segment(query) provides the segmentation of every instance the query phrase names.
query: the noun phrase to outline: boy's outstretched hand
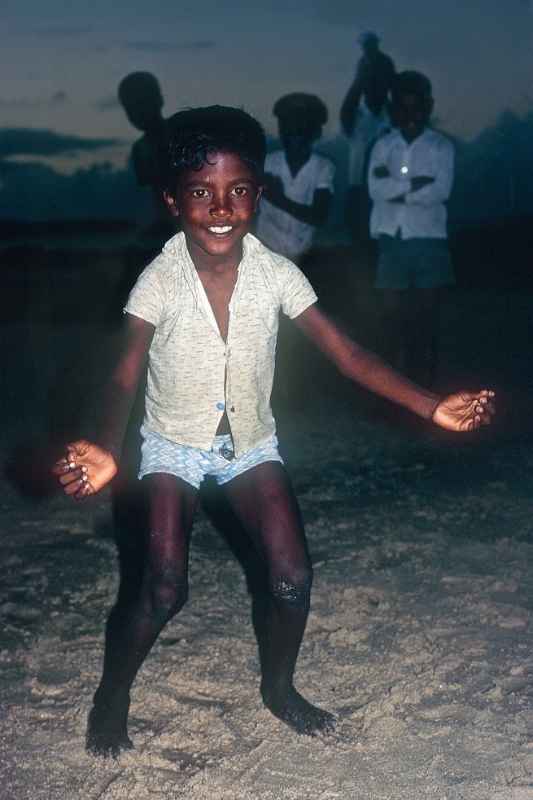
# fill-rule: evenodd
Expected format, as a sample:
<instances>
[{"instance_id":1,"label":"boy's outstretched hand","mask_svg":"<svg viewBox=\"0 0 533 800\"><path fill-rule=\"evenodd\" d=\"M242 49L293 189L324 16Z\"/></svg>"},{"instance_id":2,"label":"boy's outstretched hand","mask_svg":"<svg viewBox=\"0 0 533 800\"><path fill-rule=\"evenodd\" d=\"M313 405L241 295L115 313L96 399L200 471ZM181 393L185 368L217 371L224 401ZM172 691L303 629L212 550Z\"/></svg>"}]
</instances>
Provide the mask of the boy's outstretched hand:
<instances>
[{"instance_id":1,"label":"boy's outstretched hand","mask_svg":"<svg viewBox=\"0 0 533 800\"><path fill-rule=\"evenodd\" d=\"M112 480L118 470L117 464L112 454L108 451L84 439L67 444L65 456L56 462L52 471L58 478L66 494L77 499L82 499L96 493Z\"/></svg>"},{"instance_id":2,"label":"boy's outstretched hand","mask_svg":"<svg viewBox=\"0 0 533 800\"><path fill-rule=\"evenodd\" d=\"M447 396L440 401L432 415L433 422L444 429L460 432L471 431L483 425L490 424L495 411L493 402L495 394L493 390L483 390L476 393L461 392Z\"/></svg>"}]
</instances>

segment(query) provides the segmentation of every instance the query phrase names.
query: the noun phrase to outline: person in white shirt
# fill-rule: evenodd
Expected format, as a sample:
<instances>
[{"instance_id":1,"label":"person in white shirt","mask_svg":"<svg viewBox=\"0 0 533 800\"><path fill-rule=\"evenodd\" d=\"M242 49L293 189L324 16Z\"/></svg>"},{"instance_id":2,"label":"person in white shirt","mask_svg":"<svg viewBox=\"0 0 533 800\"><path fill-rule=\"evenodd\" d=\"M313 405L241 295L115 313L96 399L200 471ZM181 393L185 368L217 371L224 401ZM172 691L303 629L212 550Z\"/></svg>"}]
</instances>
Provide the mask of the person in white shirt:
<instances>
[{"instance_id":1,"label":"person in white shirt","mask_svg":"<svg viewBox=\"0 0 533 800\"><path fill-rule=\"evenodd\" d=\"M334 189L335 166L331 160L313 151L313 145L320 137L328 116L327 108L317 96L304 93L291 93L280 98L274 105L273 112L278 119L278 127L282 148L267 154L265 164L264 191L260 202L256 225L256 235L268 248L298 264L307 276L317 283L321 283L319 275L312 275L315 265L310 254L317 228L327 221ZM282 319L278 344L274 404L297 406L305 392L295 385L294 360L298 358L293 328Z\"/></svg>"},{"instance_id":2,"label":"person in white shirt","mask_svg":"<svg viewBox=\"0 0 533 800\"><path fill-rule=\"evenodd\" d=\"M293 93L281 97L274 106L273 113L278 119L279 135L283 147L268 154L265 163L264 193L260 203L256 229L257 236L267 247L299 264L312 245L316 229L326 222L334 189L335 166L331 160L313 151L313 145L321 136L322 128L328 117L327 108L319 98L314 95L303 93Z\"/></svg>"},{"instance_id":3,"label":"person in white shirt","mask_svg":"<svg viewBox=\"0 0 533 800\"><path fill-rule=\"evenodd\" d=\"M430 386L435 378L437 349L436 344L439 304L442 287L452 285L455 281L447 240L447 202L452 188L454 173L454 147L449 139L428 126L433 107L432 87L427 77L418 72L407 71L397 75L393 88L390 113L395 128L376 142L371 154L369 168L369 192L373 204L370 221L371 235L378 240L378 259L376 287L383 292L383 318L384 354L392 364L403 369L413 379Z\"/></svg>"}]
</instances>

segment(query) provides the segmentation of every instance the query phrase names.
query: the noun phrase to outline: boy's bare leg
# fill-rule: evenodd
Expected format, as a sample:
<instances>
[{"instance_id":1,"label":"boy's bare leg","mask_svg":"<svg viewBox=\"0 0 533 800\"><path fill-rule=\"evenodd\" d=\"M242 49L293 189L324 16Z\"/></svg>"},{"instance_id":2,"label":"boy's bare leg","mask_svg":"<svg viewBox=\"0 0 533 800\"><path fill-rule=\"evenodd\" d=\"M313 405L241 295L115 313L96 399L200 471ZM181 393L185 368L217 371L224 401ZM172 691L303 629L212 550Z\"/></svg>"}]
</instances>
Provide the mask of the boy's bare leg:
<instances>
[{"instance_id":1,"label":"boy's bare leg","mask_svg":"<svg viewBox=\"0 0 533 800\"><path fill-rule=\"evenodd\" d=\"M139 669L163 627L183 606L187 598L188 551L193 518L197 500L197 490L172 475L158 473L145 478L148 492L149 524L146 547L145 568L138 596L132 599L122 590L107 622L103 676L94 697L94 704L89 716L86 745L89 751L99 755L117 755L121 749L132 747L127 732L127 722L129 707L129 690Z\"/></svg>"},{"instance_id":2,"label":"boy's bare leg","mask_svg":"<svg viewBox=\"0 0 533 800\"><path fill-rule=\"evenodd\" d=\"M268 583L265 597L254 597L254 622L258 639L262 672L261 693L265 705L277 717L300 733L312 735L333 729L335 722L333 715L312 705L297 692L293 684L294 670L308 615L312 574L299 508L289 479L282 465L277 462L267 462L250 470L226 484L225 488L233 508L266 563Z\"/></svg>"}]
</instances>

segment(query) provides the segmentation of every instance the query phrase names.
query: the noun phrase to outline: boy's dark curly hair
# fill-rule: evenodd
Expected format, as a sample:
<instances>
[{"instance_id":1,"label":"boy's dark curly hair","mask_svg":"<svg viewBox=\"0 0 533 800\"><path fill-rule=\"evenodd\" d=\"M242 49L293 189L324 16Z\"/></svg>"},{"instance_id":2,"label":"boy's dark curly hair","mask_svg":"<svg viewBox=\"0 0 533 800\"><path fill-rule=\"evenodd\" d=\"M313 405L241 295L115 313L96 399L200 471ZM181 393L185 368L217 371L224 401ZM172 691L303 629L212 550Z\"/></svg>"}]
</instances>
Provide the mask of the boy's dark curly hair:
<instances>
[{"instance_id":1,"label":"boy's dark curly hair","mask_svg":"<svg viewBox=\"0 0 533 800\"><path fill-rule=\"evenodd\" d=\"M429 100L432 96L432 84L428 77L422 73L412 70L407 70L397 74L394 79L391 91L392 98L393 100L401 95L410 94L418 96Z\"/></svg>"},{"instance_id":2,"label":"boy's dark curly hair","mask_svg":"<svg viewBox=\"0 0 533 800\"><path fill-rule=\"evenodd\" d=\"M266 137L261 125L251 116L238 108L215 105L181 111L167 119L169 142L169 158L163 187L171 194L175 191L177 179L183 170L200 170L204 164L210 163L210 155L217 151L237 154L260 179L263 173L266 150Z\"/></svg>"},{"instance_id":3,"label":"boy's dark curly hair","mask_svg":"<svg viewBox=\"0 0 533 800\"><path fill-rule=\"evenodd\" d=\"M305 121L314 126L319 127L324 126L328 119L328 112L327 108L321 99L315 95L301 92L295 92L284 96L277 100L273 108L273 114L281 121L294 118Z\"/></svg>"}]
</instances>

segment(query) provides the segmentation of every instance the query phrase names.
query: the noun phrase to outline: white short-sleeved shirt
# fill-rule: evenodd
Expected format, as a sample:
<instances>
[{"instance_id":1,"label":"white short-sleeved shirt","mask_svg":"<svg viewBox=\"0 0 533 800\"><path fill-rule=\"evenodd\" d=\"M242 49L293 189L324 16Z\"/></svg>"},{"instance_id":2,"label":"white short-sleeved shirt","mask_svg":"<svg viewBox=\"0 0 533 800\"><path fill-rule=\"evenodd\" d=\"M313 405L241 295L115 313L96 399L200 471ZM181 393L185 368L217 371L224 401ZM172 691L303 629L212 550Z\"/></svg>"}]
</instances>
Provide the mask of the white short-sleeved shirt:
<instances>
[{"instance_id":1,"label":"white short-sleeved shirt","mask_svg":"<svg viewBox=\"0 0 533 800\"><path fill-rule=\"evenodd\" d=\"M407 143L398 129L394 130L377 141L371 153L369 169L369 191L373 204L370 223L372 235L377 238L381 234L396 236L399 231L402 239L421 238L438 238L443 239L447 237L447 214L446 203L449 198L454 178L454 145L445 135L427 127L411 144ZM411 179L419 176L434 177L433 182L416 191L411 191ZM386 166L391 174L386 178L376 178L373 173L377 166ZM394 198L405 194L404 203L393 202Z\"/></svg>"},{"instance_id":2,"label":"white short-sleeved shirt","mask_svg":"<svg viewBox=\"0 0 533 800\"><path fill-rule=\"evenodd\" d=\"M281 178L285 195L291 200L306 205L312 206L315 190L324 189L333 193L334 187L335 166L331 160L314 152L294 178L290 170L283 150L277 150L267 155L265 163L265 171ZM260 202L256 231L258 238L269 248L289 258L297 259L311 246L316 228L301 221L270 203L263 197Z\"/></svg>"},{"instance_id":3,"label":"white short-sleeved shirt","mask_svg":"<svg viewBox=\"0 0 533 800\"><path fill-rule=\"evenodd\" d=\"M316 294L302 272L289 260L272 252L249 233L243 240L243 257L238 269L238 277L230 303L227 342L222 339L211 306L188 251L184 234L179 233L167 242L162 252L143 271L131 292L124 311L152 323L156 329L149 352L145 423L148 429L178 443L205 449L211 447L217 428L225 410L229 419L236 455L241 455L276 432L270 405L274 368L279 311L294 319L317 300Z\"/></svg>"}]
</instances>

